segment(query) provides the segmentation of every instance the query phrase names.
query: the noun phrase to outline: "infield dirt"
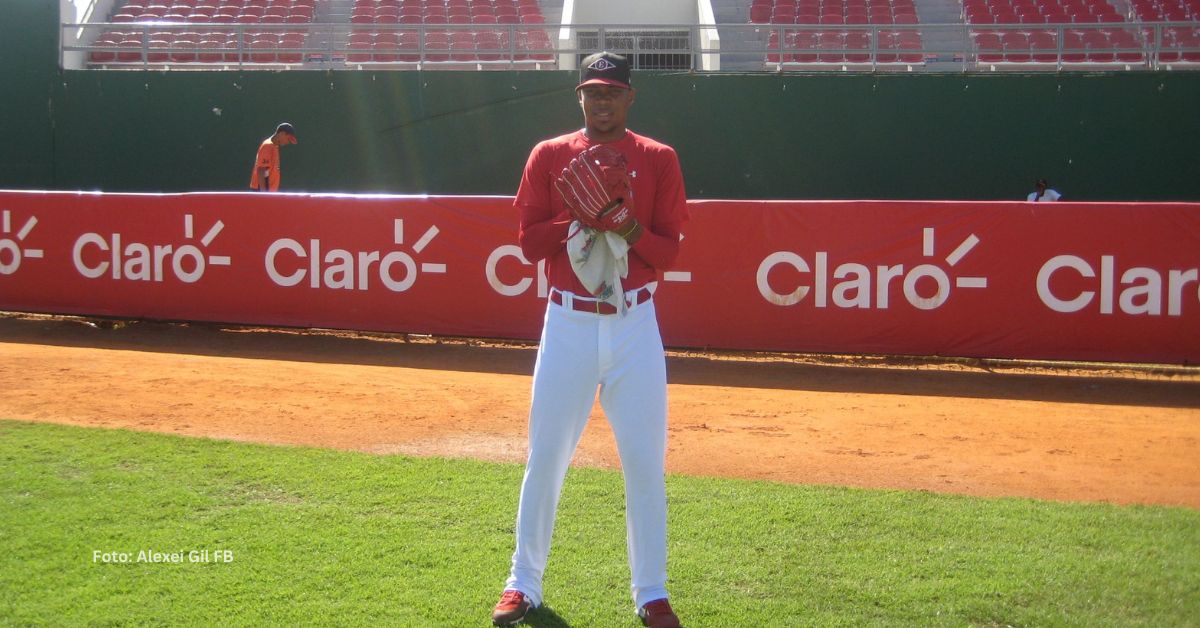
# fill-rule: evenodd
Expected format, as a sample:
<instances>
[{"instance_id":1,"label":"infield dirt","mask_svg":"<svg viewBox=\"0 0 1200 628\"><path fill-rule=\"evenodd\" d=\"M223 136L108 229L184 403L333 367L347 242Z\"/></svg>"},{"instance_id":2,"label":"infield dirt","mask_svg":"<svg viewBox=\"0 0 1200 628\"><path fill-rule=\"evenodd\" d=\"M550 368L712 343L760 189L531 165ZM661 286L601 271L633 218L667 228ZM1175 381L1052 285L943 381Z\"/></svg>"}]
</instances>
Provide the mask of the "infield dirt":
<instances>
[{"instance_id":1,"label":"infield dirt","mask_svg":"<svg viewBox=\"0 0 1200 628\"><path fill-rule=\"evenodd\" d=\"M1021 496L1060 500L1200 506L1200 369L1105 365L1067 365L673 351L668 354L670 413L668 471L681 474L738 477L795 483L924 490L985 496ZM340 448L380 454L463 457L523 462L530 380L537 347L530 344L345 332L93 320L5 313L0 326L0 418L153 431L247 441ZM577 465L615 468L620 464L608 426L598 405L574 459Z\"/></svg>"}]
</instances>

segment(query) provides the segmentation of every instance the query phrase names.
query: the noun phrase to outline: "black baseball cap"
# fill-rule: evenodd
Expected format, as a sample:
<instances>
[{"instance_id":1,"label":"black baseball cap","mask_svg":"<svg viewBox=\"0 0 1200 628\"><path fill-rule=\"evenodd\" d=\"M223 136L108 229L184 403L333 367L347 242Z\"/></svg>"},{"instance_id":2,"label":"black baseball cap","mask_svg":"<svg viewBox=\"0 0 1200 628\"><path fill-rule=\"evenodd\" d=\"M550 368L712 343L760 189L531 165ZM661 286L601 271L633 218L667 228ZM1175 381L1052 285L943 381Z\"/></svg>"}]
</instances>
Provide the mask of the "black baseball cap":
<instances>
[{"instance_id":1,"label":"black baseball cap","mask_svg":"<svg viewBox=\"0 0 1200 628\"><path fill-rule=\"evenodd\" d=\"M276 133L283 132L290 134L292 137L292 143L297 143L296 134L293 125L289 123L285 122L278 125L275 131Z\"/></svg>"},{"instance_id":2,"label":"black baseball cap","mask_svg":"<svg viewBox=\"0 0 1200 628\"><path fill-rule=\"evenodd\" d=\"M590 85L610 85L630 89L630 65L627 57L607 51L602 51L588 56L580 63L580 82L575 91Z\"/></svg>"}]
</instances>

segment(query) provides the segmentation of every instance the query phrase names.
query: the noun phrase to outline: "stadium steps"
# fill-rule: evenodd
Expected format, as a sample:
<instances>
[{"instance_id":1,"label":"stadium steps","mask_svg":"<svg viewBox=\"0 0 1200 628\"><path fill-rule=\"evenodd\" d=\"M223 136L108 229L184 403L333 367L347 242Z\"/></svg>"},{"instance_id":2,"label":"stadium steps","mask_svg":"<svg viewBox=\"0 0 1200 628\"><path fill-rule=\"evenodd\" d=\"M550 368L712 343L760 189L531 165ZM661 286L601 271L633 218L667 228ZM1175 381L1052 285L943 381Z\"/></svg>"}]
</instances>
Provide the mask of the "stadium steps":
<instances>
[{"instance_id":1,"label":"stadium steps","mask_svg":"<svg viewBox=\"0 0 1200 628\"><path fill-rule=\"evenodd\" d=\"M963 22L961 0L913 0L921 24L958 24ZM927 50L936 51L963 50L962 33L946 29L922 29L922 42ZM929 67L934 68L941 64L962 64L961 52L932 52L936 57L927 61Z\"/></svg>"},{"instance_id":2,"label":"stadium steps","mask_svg":"<svg viewBox=\"0 0 1200 628\"><path fill-rule=\"evenodd\" d=\"M761 52L747 54L728 51L751 50L761 50L768 40L764 33L756 33L749 29L725 29L720 34L722 39L721 46L723 51L721 57L722 70L731 71L743 70L748 71L761 71L763 67L763 56ZM749 2L745 0L719 0L713 2L714 16L718 24L749 24Z\"/></svg>"},{"instance_id":3,"label":"stadium steps","mask_svg":"<svg viewBox=\"0 0 1200 628\"><path fill-rule=\"evenodd\" d=\"M314 22L336 25L330 30L314 34L314 44L335 52L334 56L344 56L349 40L349 19L355 0L330 0L319 5Z\"/></svg>"}]
</instances>

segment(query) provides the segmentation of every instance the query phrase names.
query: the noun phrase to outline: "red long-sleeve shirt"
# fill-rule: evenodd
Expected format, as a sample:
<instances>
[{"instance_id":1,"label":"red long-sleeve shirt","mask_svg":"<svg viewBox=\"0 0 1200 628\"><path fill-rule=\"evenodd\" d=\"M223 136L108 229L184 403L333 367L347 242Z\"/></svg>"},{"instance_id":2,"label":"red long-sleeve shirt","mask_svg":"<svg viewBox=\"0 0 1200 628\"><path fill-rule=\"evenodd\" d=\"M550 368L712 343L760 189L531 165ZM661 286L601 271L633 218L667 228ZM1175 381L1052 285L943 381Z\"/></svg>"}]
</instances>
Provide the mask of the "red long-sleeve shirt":
<instances>
[{"instance_id":1,"label":"red long-sleeve shirt","mask_svg":"<svg viewBox=\"0 0 1200 628\"><path fill-rule=\"evenodd\" d=\"M630 251L628 277L621 282L625 290L633 290L657 279L660 272L670 268L678 254L681 229L688 216L683 179L677 155L671 147L627 130L621 139L607 144L626 156L633 193L633 213L646 230ZM548 280L551 287L577 294L589 294L571 268L565 244L571 218L563 200L554 188L553 181L575 156L594 144L582 130L540 142L532 151L526 165L514 204L520 211L519 243L526 259L532 263L546 258Z\"/></svg>"}]
</instances>

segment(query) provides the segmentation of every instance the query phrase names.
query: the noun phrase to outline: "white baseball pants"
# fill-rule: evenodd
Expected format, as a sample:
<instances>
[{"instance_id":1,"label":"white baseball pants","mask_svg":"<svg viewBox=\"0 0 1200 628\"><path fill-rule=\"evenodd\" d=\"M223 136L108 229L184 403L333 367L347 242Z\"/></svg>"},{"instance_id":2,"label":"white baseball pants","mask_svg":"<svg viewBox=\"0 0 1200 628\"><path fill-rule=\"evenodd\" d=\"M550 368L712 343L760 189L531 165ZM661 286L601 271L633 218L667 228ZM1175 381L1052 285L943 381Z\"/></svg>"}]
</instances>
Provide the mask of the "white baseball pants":
<instances>
[{"instance_id":1,"label":"white baseball pants","mask_svg":"<svg viewBox=\"0 0 1200 628\"><path fill-rule=\"evenodd\" d=\"M564 295L569 301L562 306L549 302L534 373L529 426L529 452L518 509L515 552L506 588L522 591L535 605L542 605L542 580L548 558L558 502L565 475L586 424L599 386L599 399L615 436L625 480L628 558L631 572L631 589L636 608L656 599L666 598L666 502L664 478L667 410L665 360L653 300L632 306L625 316L595 314L568 309L570 295Z\"/></svg>"}]
</instances>

